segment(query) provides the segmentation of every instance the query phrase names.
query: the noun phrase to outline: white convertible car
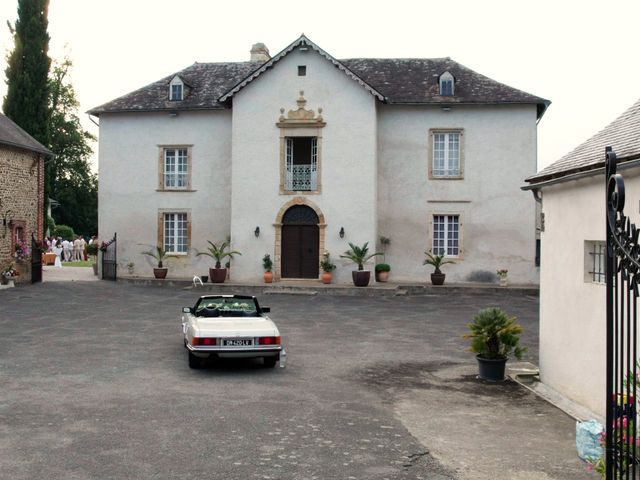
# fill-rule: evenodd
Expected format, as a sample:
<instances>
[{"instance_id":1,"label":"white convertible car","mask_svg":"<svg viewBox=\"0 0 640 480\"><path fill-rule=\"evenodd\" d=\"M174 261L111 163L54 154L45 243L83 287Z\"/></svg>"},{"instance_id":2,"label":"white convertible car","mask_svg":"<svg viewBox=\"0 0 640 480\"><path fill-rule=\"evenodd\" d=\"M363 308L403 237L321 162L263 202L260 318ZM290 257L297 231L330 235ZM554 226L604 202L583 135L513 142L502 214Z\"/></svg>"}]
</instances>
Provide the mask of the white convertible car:
<instances>
[{"instance_id":1,"label":"white convertible car","mask_svg":"<svg viewBox=\"0 0 640 480\"><path fill-rule=\"evenodd\" d=\"M275 324L265 314L270 311L269 307L261 307L255 297L236 295L206 295L199 298L194 307L183 307L182 324L185 345L188 350L189 368L200 368L202 359L210 357L233 358L241 358L262 357L265 367L273 367L280 359L280 354L282 350L280 334Z\"/></svg>"}]
</instances>

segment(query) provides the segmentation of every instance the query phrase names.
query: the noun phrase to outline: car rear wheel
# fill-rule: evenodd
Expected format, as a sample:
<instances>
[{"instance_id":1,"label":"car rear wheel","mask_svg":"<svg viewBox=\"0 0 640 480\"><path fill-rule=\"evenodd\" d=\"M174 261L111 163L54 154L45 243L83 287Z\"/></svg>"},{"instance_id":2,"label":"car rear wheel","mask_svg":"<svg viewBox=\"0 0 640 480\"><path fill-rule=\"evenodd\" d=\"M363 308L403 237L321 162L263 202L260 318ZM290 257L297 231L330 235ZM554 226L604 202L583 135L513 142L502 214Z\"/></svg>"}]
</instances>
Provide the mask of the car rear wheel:
<instances>
[{"instance_id":1,"label":"car rear wheel","mask_svg":"<svg viewBox=\"0 0 640 480\"><path fill-rule=\"evenodd\" d=\"M201 368L202 362L201 364L201 359L190 352L188 352L188 359L189 367L192 369L197 369Z\"/></svg>"},{"instance_id":2,"label":"car rear wheel","mask_svg":"<svg viewBox=\"0 0 640 480\"><path fill-rule=\"evenodd\" d=\"M277 361L277 357L276 356L272 356L270 357L263 357L263 363L266 368L271 368L275 367Z\"/></svg>"}]
</instances>

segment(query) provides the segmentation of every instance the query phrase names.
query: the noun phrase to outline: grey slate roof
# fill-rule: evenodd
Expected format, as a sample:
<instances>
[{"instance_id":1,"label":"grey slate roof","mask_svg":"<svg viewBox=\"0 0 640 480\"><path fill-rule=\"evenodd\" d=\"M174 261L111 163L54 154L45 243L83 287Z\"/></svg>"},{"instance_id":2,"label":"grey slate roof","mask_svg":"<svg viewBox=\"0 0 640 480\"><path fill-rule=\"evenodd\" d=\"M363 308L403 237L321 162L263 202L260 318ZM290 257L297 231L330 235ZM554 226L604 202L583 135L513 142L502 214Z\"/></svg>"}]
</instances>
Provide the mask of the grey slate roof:
<instances>
[{"instance_id":1,"label":"grey slate roof","mask_svg":"<svg viewBox=\"0 0 640 480\"><path fill-rule=\"evenodd\" d=\"M5 145L44 154L52 154L49 150L32 137L5 115L0 113L0 145Z\"/></svg>"},{"instance_id":2,"label":"grey slate roof","mask_svg":"<svg viewBox=\"0 0 640 480\"><path fill-rule=\"evenodd\" d=\"M605 152L605 147L611 146L616 154L619 161L629 160L640 157L640 99L609 125L560 159L534 175L526 179L531 185L553 179L567 176L575 173L597 169L604 166Z\"/></svg>"},{"instance_id":3,"label":"grey slate roof","mask_svg":"<svg viewBox=\"0 0 640 480\"><path fill-rule=\"evenodd\" d=\"M148 85L88 111L89 114L98 116L102 113L113 112L137 112L186 110L203 109L216 109L227 108L224 104L217 101L229 88L261 65L261 63L251 62L238 62L236 63L196 63L178 72L172 74ZM168 101L168 84L177 74L190 87L182 101Z\"/></svg>"},{"instance_id":4,"label":"grey slate roof","mask_svg":"<svg viewBox=\"0 0 640 480\"><path fill-rule=\"evenodd\" d=\"M448 58L434 59L356 59L336 60L303 35L281 52L265 63L197 63L149 85L91 110L87 113L94 115L110 112L154 111L228 108L227 100L246 85L271 68L282 58L295 48L310 47L328 60L379 99L387 103L416 104L536 104L539 119L551 102L500 83L476 72ZM168 101L168 83L176 74L193 87L182 102ZM438 81L440 75L448 70L455 78L455 96L440 97Z\"/></svg>"}]
</instances>

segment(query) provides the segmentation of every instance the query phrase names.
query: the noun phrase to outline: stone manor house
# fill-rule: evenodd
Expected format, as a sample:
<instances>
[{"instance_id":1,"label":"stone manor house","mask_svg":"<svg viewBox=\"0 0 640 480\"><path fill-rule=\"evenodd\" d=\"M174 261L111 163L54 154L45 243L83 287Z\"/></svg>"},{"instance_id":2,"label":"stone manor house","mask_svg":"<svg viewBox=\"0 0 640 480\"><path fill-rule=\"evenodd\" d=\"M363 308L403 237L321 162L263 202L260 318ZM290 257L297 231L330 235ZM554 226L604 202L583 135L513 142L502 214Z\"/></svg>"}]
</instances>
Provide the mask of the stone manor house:
<instances>
[{"instance_id":1,"label":"stone manor house","mask_svg":"<svg viewBox=\"0 0 640 480\"><path fill-rule=\"evenodd\" d=\"M534 198L519 188L523 179L536 173L537 124L550 102L495 81L448 58L424 59L336 59L303 35L272 58L263 43L254 45L249 62L198 63L89 111L99 119L99 238L108 239L117 231L119 275L127 275L125 265L135 263L135 275L152 276L152 259L140 254L151 245L161 244L169 253L169 278L206 274L212 259L195 255L211 241L218 243L230 237L233 249L243 253L232 260L231 278L236 281L261 281L263 256L268 252L274 261L275 278L319 278L319 258L328 250L338 266L333 278L340 283L350 283L353 265L338 257L353 243L379 249L381 235L390 239L384 260L391 265L392 280L425 282L431 269L422 265L425 250L446 255L457 262L444 268L449 281L462 282L491 277L498 268L508 268L510 283L537 284Z\"/></svg>"}]
</instances>

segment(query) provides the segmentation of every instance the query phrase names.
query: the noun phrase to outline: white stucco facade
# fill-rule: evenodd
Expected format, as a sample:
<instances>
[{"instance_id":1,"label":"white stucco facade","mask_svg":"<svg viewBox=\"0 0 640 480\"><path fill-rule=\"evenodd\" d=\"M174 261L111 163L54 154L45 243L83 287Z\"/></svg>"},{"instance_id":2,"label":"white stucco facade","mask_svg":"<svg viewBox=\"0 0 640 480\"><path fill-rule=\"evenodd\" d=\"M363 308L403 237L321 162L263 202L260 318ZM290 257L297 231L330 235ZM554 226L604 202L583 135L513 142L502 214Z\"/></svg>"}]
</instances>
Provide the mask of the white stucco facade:
<instances>
[{"instance_id":1,"label":"white stucco facade","mask_svg":"<svg viewBox=\"0 0 640 480\"><path fill-rule=\"evenodd\" d=\"M606 296L604 283L593 283L590 273L591 260L587 248L589 242L605 242L605 196L604 175L600 174L585 179L566 182L542 188L544 230L541 235L540 346L540 372L542 381L570 398L604 417L605 413L606 349ZM623 170L626 187L626 203L625 212L636 225L640 220L637 207L640 203L640 170Z\"/></svg>"},{"instance_id":2,"label":"white stucco facade","mask_svg":"<svg viewBox=\"0 0 640 480\"><path fill-rule=\"evenodd\" d=\"M323 251L329 251L338 267L334 274L335 283L350 283L353 264L339 258L352 243L360 245L368 241L372 252L380 248L380 236L391 238L385 261L391 265L391 280L403 282L426 282L432 269L422 265L425 251L432 249L432 215L458 215L461 248L454 265L444 267L448 282L496 281L495 270L507 267L511 284L538 284L538 271L535 265L535 202L530 193L520 191L522 179L536 172L536 137L538 114L536 103L458 105L390 105L368 87L314 49L294 49L234 93L224 108L184 111L100 113L100 148L99 235L105 240L118 231L119 275L128 276L126 265L133 261L136 276L152 276L153 260L140 254L151 245L162 244L161 216L167 212L188 212L189 251L171 257L166 263L170 277L183 278L206 274L212 259L195 255L207 247L207 239L217 243L231 238L232 249L243 253L232 260L231 278L235 281L258 282L262 277L262 257L268 253L274 259L276 278L280 276L282 215L291 205L308 205L320 217L318 261ZM317 137L318 187L315 191L282 191L283 138L291 136ZM462 179L435 179L430 173L433 147L430 138L433 131L449 129L461 132ZM190 187L177 192L159 188L162 149L174 146L189 149ZM317 126L291 128L289 112L297 110L302 91L304 112L318 120ZM374 260L366 266L373 271Z\"/></svg>"}]
</instances>

